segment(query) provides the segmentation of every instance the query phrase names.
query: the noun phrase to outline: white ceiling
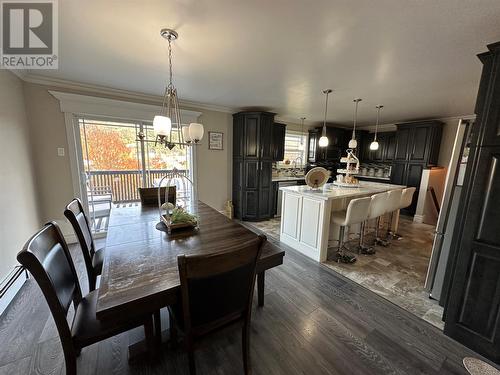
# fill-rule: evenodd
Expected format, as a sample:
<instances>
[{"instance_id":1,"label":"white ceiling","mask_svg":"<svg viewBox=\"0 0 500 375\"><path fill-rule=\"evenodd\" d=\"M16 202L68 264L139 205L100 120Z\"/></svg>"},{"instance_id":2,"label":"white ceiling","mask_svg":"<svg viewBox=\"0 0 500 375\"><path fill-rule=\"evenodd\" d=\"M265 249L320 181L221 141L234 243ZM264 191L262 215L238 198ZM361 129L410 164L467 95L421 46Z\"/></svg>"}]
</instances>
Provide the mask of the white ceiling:
<instances>
[{"instance_id":1,"label":"white ceiling","mask_svg":"<svg viewBox=\"0 0 500 375\"><path fill-rule=\"evenodd\" d=\"M59 4L60 34L59 70L31 72L46 76L150 94L162 94L167 76L167 43L158 35L162 27L175 28L181 36L174 46L174 82L182 99L235 108L259 107L277 112L280 116L296 119L304 115L311 121L322 121L324 99L322 88L335 89L330 105L329 122L350 123L352 116L352 99L357 96L363 98L359 111L361 124L371 124L375 116L375 104L384 104L382 123L425 118L441 118L472 113L482 66L475 55L486 50L486 44L500 40L500 0L290 0L176 0L164 1L60 0Z\"/></svg>"}]
</instances>

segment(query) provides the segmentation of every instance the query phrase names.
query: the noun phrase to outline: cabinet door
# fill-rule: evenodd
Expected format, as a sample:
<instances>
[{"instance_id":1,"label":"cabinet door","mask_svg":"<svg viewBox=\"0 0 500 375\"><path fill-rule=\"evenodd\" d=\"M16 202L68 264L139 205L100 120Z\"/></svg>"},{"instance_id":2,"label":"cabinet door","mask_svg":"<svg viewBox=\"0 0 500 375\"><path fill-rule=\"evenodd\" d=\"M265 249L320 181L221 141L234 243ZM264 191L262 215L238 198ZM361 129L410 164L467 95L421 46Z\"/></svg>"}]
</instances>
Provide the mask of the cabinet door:
<instances>
[{"instance_id":1,"label":"cabinet door","mask_svg":"<svg viewBox=\"0 0 500 375\"><path fill-rule=\"evenodd\" d=\"M427 159L431 138L431 128L427 127L417 127L413 129L412 128L411 139L409 142L409 160L412 161L425 162Z\"/></svg>"},{"instance_id":2,"label":"cabinet door","mask_svg":"<svg viewBox=\"0 0 500 375\"><path fill-rule=\"evenodd\" d=\"M232 197L234 209L234 214L236 218L241 219L242 207L242 201L241 194L243 187L243 162L239 159L233 159L232 188Z\"/></svg>"},{"instance_id":3,"label":"cabinet door","mask_svg":"<svg viewBox=\"0 0 500 375\"><path fill-rule=\"evenodd\" d=\"M416 211L416 207L418 200L419 189L424 165L420 163L408 163L406 175L406 185L412 187L416 187L416 190L413 196L412 204L404 210L411 215L414 215Z\"/></svg>"},{"instance_id":4,"label":"cabinet door","mask_svg":"<svg viewBox=\"0 0 500 375\"><path fill-rule=\"evenodd\" d=\"M392 161L395 159L396 149L396 133L394 132L390 132L392 133L387 134L385 141L385 151L384 160L387 161Z\"/></svg>"},{"instance_id":5,"label":"cabinet door","mask_svg":"<svg viewBox=\"0 0 500 375\"><path fill-rule=\"evenodd\" d=\"M316 163L317 143L318 139L317 134L314 130L309 132L308 141L308 147L307 158L309 163Z\"/></svg>"},{"instance_id":6,"label":"cabinet door","mask_svg":"<svg viewBox=\"0 0 500 375\"><path fill-rule=\"evenodd\" d=\"M233 119L233 156L237 158L243 158L244 140L244 117L240 115L236 115Z\"/></svg>"},{"instance_id":7,"label":"cabinet door","mask_svg":"<svg viewBox=\"0 0 500 375\"><path fill-rule=\"evenodd\" d=\"M393 160L400 161L404 161L408 159L408 144L410 140L410 129L399 129L396 133L396 148L395 159Z\"/></svg>"},{"instance_id":8,"label":"cabinet door","mask_svg":"<svg viewBox=\"0 0 500 375\"><path fill-rule=\"evenodd\" d=\"M242 191L242 219L248 219L252 220L258 218L258 205L260 164L260 163L257 159L243 162L244 176L244 185Z\"/></svg>"},{"instance_id":9,"label":"cabinet door","mask_svg":"<svg viewBox=\"0 0 500 375\"><path fill-rule=\"evenodd\" d=\"M259 185L259 196L258 215L258 219L263 219L271 217L273 209L273 197L272 174L272 162L263 161L265 162L260 162Z\"/></svg>"},{"instance_id":10,"label":"cabinet door","mask_svg":"<svg viewBox=\"0 0 500 375\"><path fill-rule=\"evenodd\" d=\"M244 151L243 153L245 158L259 158L260 156L259 128L260 119L260 115L245 115L244 138Z\"/></svg>"},{"instance_id":11,"label":"cabinet door","mask_svg":"<svg viewBox=\"0 0 500 375\"><path fill-rule=\"evenodd\" d=\"M378 138L379 147L377 150L373 151L373 161L380 162L384 160L385 149L386 145L386 140L385 135L381 134L379 134L377 138Z\"/></svg>"},{"instance_id":12,"label":"cabinet door","mask_svg":"<svg viewBox=\"0 0 500 375\"><path fill-rule=\"evenodd\" d=\"M264 160L273 160L273 128L274 122L272 116L262 115L260 122L260 127L259 131L260 135L260 158Z\"/></svg>"},{"instance_id":13,"label":"cabinet door","mask_svg":"<svg viewBox=\"0 0 500 375\"><path fill-rule=\"evenodd\" d=\"M476 106L476 110L478 115L475 128L479 131L480 141L483 146L496 146L500 145L500 62L500 55L497 51L494 56L483 57L484 67L479 90L478 99ZM474 128L475 134L477 132Z\"/></svg>"},{"instance_id":14,"label":"cabinet door","mask_svg":"<svg viewBox=\"0 0 500 375\"><path fill-rule=\"evenodd\" d=\"M275 123L273 127L273 161L283 161L284 158L285 148L286 125L282 124Z\"/></svg>"},{"instance_id":15,"label":"cabinet door","mask_svg":"<svg viewBox=\"0 0 500 375\"><path fill-rule=\"evenodd\" d=\"M500 233L498 225L500 221L500 147L482 147L479 152L478 164L470 162L467 166L466 177L467 185L461 196L463 207L457 215L464 218L455 231L451 248L457 247L456 267L453 274L450 294L446 310L445 333L495 362L500 363Z\"/></svg>"},{"instance_id":16,"label":"cabinet door","mask_svg":"<svg viewBox=\"0 0 500 375\"><path fill-rule=\"evenodd\" d=\"M394 163L392 164L391 173L391 183L399 185L406 185L406 174L407 164L403 162L399 163Z\"/></svg>"}]
</instances>

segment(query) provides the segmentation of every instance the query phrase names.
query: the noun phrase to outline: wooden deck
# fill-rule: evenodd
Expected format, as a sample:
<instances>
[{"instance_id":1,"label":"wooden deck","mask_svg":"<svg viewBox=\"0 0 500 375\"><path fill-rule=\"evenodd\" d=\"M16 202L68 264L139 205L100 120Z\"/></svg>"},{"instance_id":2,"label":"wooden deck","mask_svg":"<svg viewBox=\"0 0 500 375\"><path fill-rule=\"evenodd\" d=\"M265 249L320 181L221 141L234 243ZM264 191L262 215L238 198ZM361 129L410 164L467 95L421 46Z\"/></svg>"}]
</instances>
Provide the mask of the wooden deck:
<instances>
[{"instance_id":1,"label":"wooden deck","mask_svg":"<svg viewBox=\"0 0 500 375\"><path fill-rule=\"evenodd\" d=\"M254 307L251 336L251 361L254 375L330 374L368 375L379 374L467 374L462 365L463 356L477 356L473 352L445 336L435 327L327 268L307 259L290 248L286 248L285 264L266 273L266 305L263 309ZM55 327L40 291L33 280L29 280L0 320L0 374L64 374L61 346ZM142 329L137 329L84 349L78 361L79 374L188 374L187 360L181 348L174 350L165 348L155 363L141 363L130 366L127 360L127 345L142 338ZM240 331L238 327L229 328L202 342L196 356L198 374L240 374L242 369ZM83 289L87 286L82 258L77 247L72 245L71 251L75 258ZM168 325L166 311L162 311L164 326Z\"/></svg>"}]
</instances>

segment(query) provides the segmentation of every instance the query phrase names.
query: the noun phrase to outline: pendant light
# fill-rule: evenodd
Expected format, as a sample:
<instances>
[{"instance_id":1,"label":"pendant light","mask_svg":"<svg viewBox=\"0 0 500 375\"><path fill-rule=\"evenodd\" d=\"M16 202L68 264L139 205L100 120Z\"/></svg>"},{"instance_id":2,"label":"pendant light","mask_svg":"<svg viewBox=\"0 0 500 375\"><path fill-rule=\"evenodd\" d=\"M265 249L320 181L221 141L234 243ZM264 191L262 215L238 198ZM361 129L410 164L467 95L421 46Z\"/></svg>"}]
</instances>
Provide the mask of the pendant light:
<instances>
[{"instance_id":1,"label":"pendant light","mask_svg":"<svg viewBox=\"0 0 500 375\"><path fill-rule=\"evenodd\" d=\"M381 105L377 105L376 108L377 108L377 112L376 125L374 139L369 146L370 150L378 150L379 146L379 144L377 140L378 124L379 126L380 113L381 109L385 106Z\"/></svg>"},{"instance_id":2,"label":"pendant light","mask_svg":"<svg viewBox=\"0 0 500 375\"><path fill-rule=\"evenodd\" d=\"M178 100L177 90L173 83L172 60L172 53L171 42L178 39L178 33L174 30L166 28L160 31L160 35L168 41L169 75L169 82L166 87L164 92L162 106L160 113L154 117L153 124L153 128L156 138L155 142L163 144L171 150L176 144L182 148L186 145L196 144L200 142L204 133L203 125L198 123L192 123L188 126L182 126L181 115Z\"/></svg>"},{"instance_id":3,"label":"pendant light","mask_svg":"<svg viewBox=\"0 0 500 375\"><path fill-rule=\"evenodd\" d=\"M299 150L302 151L305 149L304 142L304 122L306 118L305 117L301 117L301 134L300 143L298 147Z\"/></svg>"},{"instance_id":4,"label":"pendant light","mask_svg":"<svg viewBox=\"0 0 500 375\"><path fill-rule=\"evenodd\" d=\"M357 146L356 134L355 133L357 120L358 106L359 102L363 100L359 98L356 98L352 101L355 103L355 107L353 119L353 128L351 140L349 141L348 146L351 149L355 149Z\"/></svg>"},{"instance_id":5,"label":"pendant light","mask_svg":"<svg viewBox=\"0 0 500 375\"><path fill-rule=\"evenodd\" d=\"M322 131L322 135L320 138L318 143L319 147L327 147L329 143L329 141L326 135L326 120L327 116L328 100L329 95L332 91L332 89L327 89L323 90L323 92L326 96L325 101L325 109L324 122Z\"/></svg>"}]
</instances>

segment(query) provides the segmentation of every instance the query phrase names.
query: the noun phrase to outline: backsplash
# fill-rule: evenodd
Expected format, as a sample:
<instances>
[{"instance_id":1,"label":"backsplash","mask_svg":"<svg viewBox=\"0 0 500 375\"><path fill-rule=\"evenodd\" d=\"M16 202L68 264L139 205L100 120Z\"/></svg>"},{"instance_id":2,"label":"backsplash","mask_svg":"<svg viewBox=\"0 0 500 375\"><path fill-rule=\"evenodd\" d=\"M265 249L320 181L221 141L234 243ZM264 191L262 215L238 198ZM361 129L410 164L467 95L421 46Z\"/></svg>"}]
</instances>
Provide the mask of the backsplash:
<instances>
[{"instance_id":1,"label":"backsplash","mask_svg":"<svg viewBox=\"0 0 500 375\"><path fill-rule=\"evenodd\" d=\"M272 174L274 177L279 176L292 176L303 175L305 172L305 168L301 166L295 167L291 165L290 166L286 166L280 165L277 163L273 163L272 170Z\"/></svg>"}]
</instances>

